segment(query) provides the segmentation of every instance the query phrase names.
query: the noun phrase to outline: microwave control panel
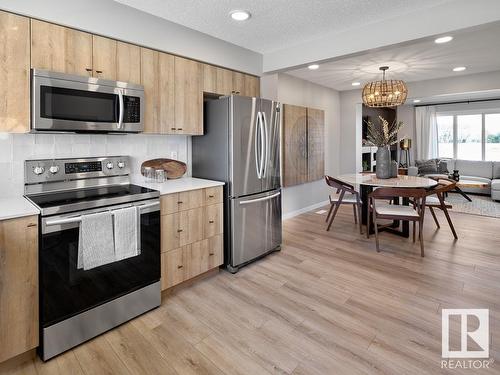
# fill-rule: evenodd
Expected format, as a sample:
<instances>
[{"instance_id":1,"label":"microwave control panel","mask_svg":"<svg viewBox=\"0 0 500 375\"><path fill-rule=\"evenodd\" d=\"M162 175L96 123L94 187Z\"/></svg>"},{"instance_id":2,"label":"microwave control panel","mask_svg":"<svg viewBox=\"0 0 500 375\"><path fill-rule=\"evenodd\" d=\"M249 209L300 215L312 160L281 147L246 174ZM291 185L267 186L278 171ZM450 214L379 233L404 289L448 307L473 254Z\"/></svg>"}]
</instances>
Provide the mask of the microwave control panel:
<instances>
[{"instance_id":1,"label":"microwave control panel","mask_svg":"<svg viewBox=\"0 0 500 375\"><path fill-rule=\"evenodd\" d=\"M123 96L124 104L124 112L123 123L140 123L140 98L132 96Z\"/></svg>"}]
</instances>

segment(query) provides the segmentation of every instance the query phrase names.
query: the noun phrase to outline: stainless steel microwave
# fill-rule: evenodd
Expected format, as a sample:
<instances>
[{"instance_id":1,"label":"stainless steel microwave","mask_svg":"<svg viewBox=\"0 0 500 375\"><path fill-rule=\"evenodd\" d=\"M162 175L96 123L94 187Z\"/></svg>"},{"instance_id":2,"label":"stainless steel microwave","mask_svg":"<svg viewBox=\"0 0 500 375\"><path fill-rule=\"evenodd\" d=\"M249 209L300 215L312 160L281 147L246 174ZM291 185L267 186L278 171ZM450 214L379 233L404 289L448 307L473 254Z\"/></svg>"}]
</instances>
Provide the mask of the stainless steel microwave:
<instances>
[{"instance_id":1,"label":"stainless steel microwave","mask_svg":"<svg viewBox=\"0 0 500 375\"><path fill-rule=\"evenodd\" d=\"M82 76L59 73L36 69L32 69L31 80L31 111L32 115L31 128L35 131L41 131L96 132L102 132L137 133L143 131L144 115L144 89L141 85Z\"/></svg>"}]
</instances>

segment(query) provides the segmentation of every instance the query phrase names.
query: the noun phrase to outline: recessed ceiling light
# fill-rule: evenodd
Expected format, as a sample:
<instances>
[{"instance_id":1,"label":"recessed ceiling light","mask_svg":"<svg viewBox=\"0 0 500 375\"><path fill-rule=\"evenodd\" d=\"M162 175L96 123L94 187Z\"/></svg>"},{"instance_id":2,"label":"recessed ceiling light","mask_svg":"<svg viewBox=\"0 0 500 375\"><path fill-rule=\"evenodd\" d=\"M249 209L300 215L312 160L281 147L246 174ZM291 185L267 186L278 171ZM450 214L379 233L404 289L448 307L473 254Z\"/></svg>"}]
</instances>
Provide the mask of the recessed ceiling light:
<instances>
[{"instance_id":1,"label":"recessed ceiling light","mask_svg":"<svg viewBox=\"0 0 500 375\"><path fill-rule=\"evenodd\" d=\"M239 21L243 21L248 20L251 16L251 15L248 11L240 10L235 10L230 12L230 15L233 20Z\"/></svg>"},{"instance_id":2,"label":"recessed ceiling light","mask_svg":"<svg viewBox=\"0 0 500 375\"><path fill-rule=\"evenodd\" d=\"M453 68L454 73L455 72L459 72L467 70L466 69L466 67L464 66L461 66Z\"/></svg>"},{"instance_id":3,"label":"recessed ceiling light","mask_svg":"<svg viewBox=\"0 0 500 375\"><path fill-rule=\"evenodd\" d=\"M317 70L319 67L319 65L317 64L312 64L308 66L308 69L313 70Z\"/></svg>"},{"instance_id":4,"label":"recessed ceiling light","mask_svg":"<svg viewBox=\"0 0 500 375\"><path fill-rule=\"evenodd\" d=\"M360 86L360 82L352 82L352 86Z\"/></svg>"},{"instance_id":5,"label":"recessed ceiling light","mask_svg":"<svg viewBox=\"0 0 500 375\"><path fill-rule=\"evenodd\" d=\"M454 38L451 36L443 36L445 37L440 37L436 39L435 38L435 43L440 44L446 43L451 41Z\"/></svg>"},{"instance_id":6,"label":"recessed ceiling light","mask_svg":"<svg viewBox=\"0 0 500 375\"><path fill-rule=\"evenodd\" d=\"M422 101L419 99L415 99L414 98L413 103L418 103Z\"/></svg>"}]
</instances>

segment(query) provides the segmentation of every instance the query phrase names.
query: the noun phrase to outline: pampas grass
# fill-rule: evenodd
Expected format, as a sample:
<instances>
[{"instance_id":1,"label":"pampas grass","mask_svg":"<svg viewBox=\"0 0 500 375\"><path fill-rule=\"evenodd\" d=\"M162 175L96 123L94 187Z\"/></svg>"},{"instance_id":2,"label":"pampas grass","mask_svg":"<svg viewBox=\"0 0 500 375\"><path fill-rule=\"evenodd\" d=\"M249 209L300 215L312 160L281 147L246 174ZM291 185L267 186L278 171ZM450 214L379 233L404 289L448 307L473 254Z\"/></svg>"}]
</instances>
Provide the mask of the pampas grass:
<instances>
[{"instance_id":1,"label":"pampas grass","mask_svg":"<svg viewBox=\"0 0 500 375\"><path fill-rule=\"evenodd\" d=\"M378 124L374 124L374 123L370 121L366 121L368 128L366 140L368 145L380 147L390 146L395 144L399 142L397 135L399 131L405 124L401 121L395 121L391 124L385 119L381 116L378 116L379 122Z\"/></svg>"}]
</instances>

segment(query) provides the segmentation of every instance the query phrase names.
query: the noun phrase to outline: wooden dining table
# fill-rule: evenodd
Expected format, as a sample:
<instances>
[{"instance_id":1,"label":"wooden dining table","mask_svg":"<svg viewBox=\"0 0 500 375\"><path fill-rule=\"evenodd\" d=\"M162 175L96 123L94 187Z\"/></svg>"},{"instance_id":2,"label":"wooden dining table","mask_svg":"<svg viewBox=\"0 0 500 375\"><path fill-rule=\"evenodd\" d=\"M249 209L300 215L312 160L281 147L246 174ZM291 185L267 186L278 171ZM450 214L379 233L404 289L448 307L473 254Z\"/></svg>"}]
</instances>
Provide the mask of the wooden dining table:
<instances>
[{"instance_id":1,"label":"wooden dining table","mask_svg":"<svg viewBox=\"0 0 500 375\"><path fill-rule=\"evenodd\" d=\"M345 174L335 177L341 181L354 186L359 185L362 204L362 212L361 219L363 225L367 225L368 219L368 195L372 192L375 187L402 188L420 188L429 189L437 185L437 181L424 177L401 175L393 178L385 179L381 179L377 178L375 173L357 173L353 174ZM392 226L383 229L394 234L408 238L409 236L409 221L403 221L395 220ZM392 204L398 204L409 205L409 200L405 197L402 201L396 200ZM371 233L373 232L373 228L367 228Z\"/></svg>"}]
</instances>

